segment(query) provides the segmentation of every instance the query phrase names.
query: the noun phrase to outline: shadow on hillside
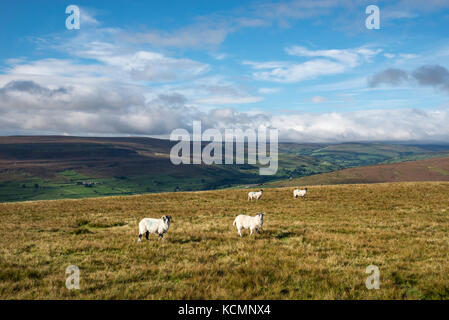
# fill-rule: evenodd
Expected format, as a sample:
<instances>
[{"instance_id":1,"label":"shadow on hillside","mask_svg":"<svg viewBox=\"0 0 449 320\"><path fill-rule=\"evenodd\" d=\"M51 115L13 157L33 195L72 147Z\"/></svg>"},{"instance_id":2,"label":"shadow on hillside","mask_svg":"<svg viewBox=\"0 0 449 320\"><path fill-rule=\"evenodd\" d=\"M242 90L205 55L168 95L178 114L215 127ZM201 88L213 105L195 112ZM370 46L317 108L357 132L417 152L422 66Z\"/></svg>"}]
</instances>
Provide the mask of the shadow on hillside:
<instances>
[{"instance_id":1,"label":"shadow on hillside","mask_svg":"<svg viewBox=\"0 0 449 320\"><path fill-rule=\"evenodd\" d=\"M189 238L184 238L178 239L180 238L170 239L170 242L174 243L183 244L195 242L201 242L202 240L201 238L197 237L193 237Z\"/></svg>"},{"instance_id":2,"label":"shadow on hillside","mask_svg":"<svg viewBox=\"0 0 449 320\"><path fill-rule=\"evenodd\" d=\"M274 238L280 240L290 238L299 237L305 233L304 231L300 232L283 231L269 230L265 230L267 231L263 231L261 235L264 238Z\"/></svg>"},{"instance_id":3,"label":"shadow on hillside","mask_svg":"<svg viewBox=\"0 0 449 320\"><path fill-rule=\"evenodd\" d=\"M299 236L299 233L291 232L278 232L274 234L274 237L280 240L281 239L283 239L291 237Z\"/></svg>"}]
</instances>

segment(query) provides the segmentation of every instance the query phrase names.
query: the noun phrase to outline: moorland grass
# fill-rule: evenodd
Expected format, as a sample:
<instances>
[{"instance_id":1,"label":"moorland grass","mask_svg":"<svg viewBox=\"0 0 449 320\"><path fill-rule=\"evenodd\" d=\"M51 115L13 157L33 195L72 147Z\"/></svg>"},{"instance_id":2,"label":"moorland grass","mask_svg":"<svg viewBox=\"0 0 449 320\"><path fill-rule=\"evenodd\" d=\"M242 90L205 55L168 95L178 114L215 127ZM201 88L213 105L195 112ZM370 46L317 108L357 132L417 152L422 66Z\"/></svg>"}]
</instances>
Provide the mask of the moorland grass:
<instances>
[{"instance_id":1,"label":"moorland grass","mask_svg":"<svg viewBox=\"0 0 449 320\"><path fill-rule=\"evenodd\" d=\"M449 298L449 183L398 183L363 185L311 186L306 199L293 199L292 188L267 189L259 202L247 202L247 190L229 190L70 200L43 201L0 204L0 299L445 299ZM173 221L165 241L160 241L153 235L150 242L137 243L138 223L143 217L160 217L166 214L172 215ZM255 236L239 238L232 222L237 214L253 214L266 211L264 232ZM67 290L65 269L70 265L78 265L81 271L80 290ZM365 268L373 264L380 268L380 290L367 290Z\"/></svg>"}]
</instances>

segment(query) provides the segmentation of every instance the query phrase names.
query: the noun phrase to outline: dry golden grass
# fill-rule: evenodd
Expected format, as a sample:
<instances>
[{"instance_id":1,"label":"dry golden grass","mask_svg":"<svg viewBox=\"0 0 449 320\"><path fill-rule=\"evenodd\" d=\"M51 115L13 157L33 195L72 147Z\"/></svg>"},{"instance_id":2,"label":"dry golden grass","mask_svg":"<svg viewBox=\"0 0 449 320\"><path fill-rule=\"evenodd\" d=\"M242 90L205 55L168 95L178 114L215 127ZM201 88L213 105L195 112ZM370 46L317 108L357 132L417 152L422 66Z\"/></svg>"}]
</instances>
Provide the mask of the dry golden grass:
<instances>
[{"instance_id":1,"label":"dry golden grass","mask_svg":"<svg viewBox=\"0 0 449 320\"><path fill-rule=\"evenodd\" d=\"M175 193L139 196L0 204L1 225L0 274L0 299L280 299L449 299L449 183L434 182L310 187L307 200L293 199L291 188L267 189L260 202L247 202L247 190L233 190L187 193ZM159 217L165 214L172 214L174 221L164 243L153 235L150 242L136 243L138 223L142 217ZM239 238L232 224L235 216L244 213L253 215L258 212L267 212L263 235ZM70 291L65 287L65 268L75 264L81 268L81 289ZM367 290L365 286L365 268L372 263L380 268L380 290Z\"/></svg>"}]
</instances>

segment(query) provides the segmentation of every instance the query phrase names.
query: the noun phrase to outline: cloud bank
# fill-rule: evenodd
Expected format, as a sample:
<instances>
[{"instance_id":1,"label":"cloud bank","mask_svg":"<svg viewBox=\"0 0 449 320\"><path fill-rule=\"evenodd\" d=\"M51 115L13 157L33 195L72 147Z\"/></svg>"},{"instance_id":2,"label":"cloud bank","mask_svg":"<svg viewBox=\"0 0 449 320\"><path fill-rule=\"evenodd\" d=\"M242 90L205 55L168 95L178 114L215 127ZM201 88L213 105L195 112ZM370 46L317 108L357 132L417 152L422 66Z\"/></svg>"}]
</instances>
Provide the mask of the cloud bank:
<instances>
[{"instance_id":1,"label":"cloud bank","mask_svg":"<svg viewBox=\"0 0 449 320\"><path fill-rule=\"evenodd\" d=\"M29 80L13 80L0 88L0 126L4 132L17 132L86 135L149 135L168 136L173 129L180 128L190 130L193 120L201 120L204 128L212 127L220 129L231 128L255 128L261 125L279 129L280 139L291 141L325 142L385 140L418 140L447 141L449 137L449 109L433 110L398 109L386 110L373 110L350 112L309 113L274 115L254 112L239 112L232 108L217 108L207 111L201 111L196 107L189 104L189 100L179 93L161 94L150 100L146 99L138 87L124 87L113 82L105 83L101 86L86 88L78 85L66 86L48 86ZM425 81L434 81L425 77Z\"/></svg>"}]
</instances>

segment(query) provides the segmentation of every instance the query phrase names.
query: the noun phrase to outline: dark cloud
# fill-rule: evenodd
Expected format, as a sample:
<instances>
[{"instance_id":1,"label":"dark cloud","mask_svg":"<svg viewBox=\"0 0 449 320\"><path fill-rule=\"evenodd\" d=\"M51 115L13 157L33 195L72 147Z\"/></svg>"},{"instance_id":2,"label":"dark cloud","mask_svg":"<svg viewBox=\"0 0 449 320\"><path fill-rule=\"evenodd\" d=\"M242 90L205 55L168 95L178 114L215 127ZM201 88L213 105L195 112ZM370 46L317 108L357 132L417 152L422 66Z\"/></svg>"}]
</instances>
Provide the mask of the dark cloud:
<instances>
[{"instance_id":1,"label":"dark cloud","mask_svg":"<svg viewBox=\"0 0 449 320\"><path fill-rule=\"evenodd\" d=\"M368 83L370 87L375 87L381 84L396 85L400 84L409 78L408 73L404 71L399 69L390 68L378 73L368 80Z\"/></svg>"},{"instance_id":2,"label":"dark cloud","mask_svg":"<svg viewBox=\"0 0 449 320\"><path fill-rule=\"evenodd\" d=\"M192 118L199 118L198 111L186 106L187 99L182 94L174 93L158 95L154 99L146 101L142 92L135 88L127 86L121 86L114 83L105 83L99 86L86 87L74 85L73 90L67 90L63 88L52 90L41 84L31 81L14 80L7 83L4 87L0 88L0 128L4 131L11 131L26 130L30 132L41 132L102 135L116 134L121 135L153 135L166 134L175 128L188 128ZM62 96L57 93L68 93ZM17 92L26 94L12 94Z\"/></svg>"},{"instance_id":3,"label":"dark cloud","mask_svg":"<svg viewBox=\"0 0 449 320\"><path fill-rule=\"evenodd\" d=\"M376 87L383 84L388 85L399 85L403 83L416 84L420 86L430 86L440 90L449 92L449 72L446 68L439 65L424 65L411 72L409 72L399 69L390 68L376 74L372 77L368 79L368 85L371 87Z\"/></svg>"},{"instance_id":4,"label":"dark cloud","mask_svg":"<svg viewBox=\"0 0 449 320\"><path fill-rule=\"evenodd\" d=\"M48 96L52 96L58 94L63 94L68 93L67 89L62 87L52 90L42 86L38 84L33 81L25 80L15 80L7 83L4 87L0 88L0 94L5 94L11 92L26 92L32 94L36 94Z\"/></svg>"},{"instance_id":5,"label":"dark cloud","mask_svg":"<svg viewBox=\"0 0 449 320\"><path fill-rule=\"evenodd\" d=\"M158 97L159 100L165 104L171 105L174 106L184 106L187 102L188 101L186 97L178 93L174 93L170 94L160 94Z\"/></svg>"},{"instance_id":6,"label":"dark cloud","mask_svg":"<svg viewBox=\"0 0 449 320\"><path fill-rule=\"evenodd\" d=\"M437 65L427 65L419 68L415 70L411 75L417 80L420 85L437 87L447 91L449 91L449 71L445 68L441 66Z\"/></svg>"}]
</instances>

